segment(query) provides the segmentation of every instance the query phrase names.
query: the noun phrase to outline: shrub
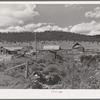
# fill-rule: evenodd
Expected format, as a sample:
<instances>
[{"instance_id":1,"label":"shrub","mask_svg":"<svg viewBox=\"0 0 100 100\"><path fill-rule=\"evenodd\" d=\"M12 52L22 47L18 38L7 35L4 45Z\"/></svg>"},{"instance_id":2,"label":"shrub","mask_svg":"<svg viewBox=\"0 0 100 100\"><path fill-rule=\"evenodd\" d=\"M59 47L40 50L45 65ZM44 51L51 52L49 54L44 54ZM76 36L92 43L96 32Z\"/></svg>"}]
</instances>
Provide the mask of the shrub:
<instances>
[{"instance_id":1,"label":"shrub","mask_svg":"<svg viewBox=\"0 0 100 100\"><path fill-rule=\"evenodd\" d=\"M30 65L28 68L30 74L34 73L32 72L35 71L43 71L44 67L40 65L36 64L32 64L34 65Z\"/></svg>"},{"instance_id":2,"label":"shrub","mask_svg":"<svg viewBox=\"0 0 100 100\"><path fill-rule=\"evenodd\" d=\"M13 70L5 71L5 75L8 75L15 78L21 77L20 76L16 70L15 69L11 69Z\"/></svg>"},{"instance_id":3,"label":"shrub","mask_svg":"<svg viewBox=\"0 0 100 100\"><path fill-rule=\"evenodd\" d=\"M91 77L93 78L89 78L87 81L88 87L91 89L100 89L100 83L99 79L95 78L97 77Z\"/></svg>"},{"instance_id":4,"label":"shrub","mask_svg":"<svg viewBox=\"0 0 100 100\"><path fill-rule=\"evenodd\" d=\"M58 73L59 70L57 69L59 69L57 65L52 65L52 64L48 66L43 70L44 75L45 74L54 73Z\"/></svg>"},{"instance_id":5,"label":"shrub","mask_svg":"<svg viewBox=\"0 0 100 100\"><path fill-rule=\"evenodd\" d=\"M6 65L3 63L1 63L0 66L0 72L2 72L6 69Z\"/></svg>"},{"instance_id":6,"label":"shrub","mask_svg":"<svg viewBox=\"0 0 100 100\"><path fill-rule=\"evenodd\" d=\"M38 62L39 63L45 63L47 62L43 59L39 59Z\"/></svg>"},{"instance_id":7,"label":"shrub","mask_svg":"<svg viewBox=\"0 0 100 100\"><path fill-rule=\"evenodd\" d=\"M93 56L91 55L82 55L80 58L80 60L83 64L83 62L91 60Z\"/></svg>"},{"instance_id":8,"label":"shrub","mask_svg":"<svg viewBox=\"0 0 100 100\"><path fill-rule=\"evenodd\" d=\"M58 74L54 73L52 73L52 75L51 73L47 79L47 82L45 82L49 85L53 85L58 84L61 80L61 79Z\"/></svg>"},{"instance_id":9,"label":"shrub","mask_svg":"<svg viewBox=\"0 0 100 100\"><path fill-rule=\"evenodd\" d=\"M33 83L32 82L31 88L34 89L43 89L43 86L40 82L36 81Z\"/></svg>"}]
</instances>

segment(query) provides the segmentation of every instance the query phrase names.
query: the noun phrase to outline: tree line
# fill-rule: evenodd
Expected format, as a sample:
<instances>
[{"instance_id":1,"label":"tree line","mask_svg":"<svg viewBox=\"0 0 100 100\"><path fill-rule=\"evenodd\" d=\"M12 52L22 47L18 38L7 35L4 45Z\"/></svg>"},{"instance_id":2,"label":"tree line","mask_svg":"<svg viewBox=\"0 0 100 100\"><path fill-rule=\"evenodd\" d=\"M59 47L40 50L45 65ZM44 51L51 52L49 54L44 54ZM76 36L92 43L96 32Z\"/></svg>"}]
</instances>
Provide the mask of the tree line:
<instances>
[{"instance_id":1,"label":"tree line","mask_svg":"<svg viewBox=\"0 0 100 100\"><path fill-rule=\"evenodd\" d=\"M36 35L37 41L59 41L63 40L68 41L80 41L80 42L82 41L87 42L85 41L89 42L93 42L95 41L100 42L100 36L89 36L73 33L69 32L55 31L46 31L44 32L36 32ZM0 42L6 41L7 42L30 42L35 40L35 32L10 32L6 33L0 33Z\"/></svg>"}]
</instances>

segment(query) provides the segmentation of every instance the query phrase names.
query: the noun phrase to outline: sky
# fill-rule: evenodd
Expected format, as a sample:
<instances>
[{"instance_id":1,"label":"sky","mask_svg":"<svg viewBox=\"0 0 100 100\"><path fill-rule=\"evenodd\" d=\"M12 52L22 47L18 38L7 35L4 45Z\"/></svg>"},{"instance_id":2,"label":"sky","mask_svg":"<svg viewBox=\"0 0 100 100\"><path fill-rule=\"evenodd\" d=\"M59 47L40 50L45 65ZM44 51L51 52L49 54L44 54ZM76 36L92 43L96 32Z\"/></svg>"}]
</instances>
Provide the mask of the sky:
<instances>
[{"instance_id":1,"label":"sky","mask_svg":"<svg viewBox=\"0 0 100 100\"><path fill-rule=\"evenodd\" d=\"M72 32L80 34L89 35L95 35L100 34L100 4L0 4L0 32L15 32L32 31L37 32L52 31L57 31Z\"/></svg>"}]
</instances>

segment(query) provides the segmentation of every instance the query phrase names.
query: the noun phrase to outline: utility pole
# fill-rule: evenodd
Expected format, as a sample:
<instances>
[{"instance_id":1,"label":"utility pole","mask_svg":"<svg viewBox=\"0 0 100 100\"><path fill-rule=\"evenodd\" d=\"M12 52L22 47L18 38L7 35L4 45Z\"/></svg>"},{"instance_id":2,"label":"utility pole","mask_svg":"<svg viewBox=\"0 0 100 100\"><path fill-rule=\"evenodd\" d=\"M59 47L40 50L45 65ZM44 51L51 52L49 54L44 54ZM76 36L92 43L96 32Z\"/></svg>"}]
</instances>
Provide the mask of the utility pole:
<instances>
[{"instance_id":1,"label":"utility pole","mask_svg":"<svg viewBox=\"0 0 100 100\"><path fill-rule=\"evenodd\" d=\"M36 57L36 61L37 59L37 35L35 31L35 47ZM34 9L33 10L34 12Z\"/></svg>"},{"instance_id":2,"label":"utility pole","mask_svg":"<svg viewBox=\"0 0 100 100\"><path fill-rule=\"evenodd\" d=\"M37 58L37 35L35 31L35 44L36 56L36 60Z\"/></svg>"}]
</instances>

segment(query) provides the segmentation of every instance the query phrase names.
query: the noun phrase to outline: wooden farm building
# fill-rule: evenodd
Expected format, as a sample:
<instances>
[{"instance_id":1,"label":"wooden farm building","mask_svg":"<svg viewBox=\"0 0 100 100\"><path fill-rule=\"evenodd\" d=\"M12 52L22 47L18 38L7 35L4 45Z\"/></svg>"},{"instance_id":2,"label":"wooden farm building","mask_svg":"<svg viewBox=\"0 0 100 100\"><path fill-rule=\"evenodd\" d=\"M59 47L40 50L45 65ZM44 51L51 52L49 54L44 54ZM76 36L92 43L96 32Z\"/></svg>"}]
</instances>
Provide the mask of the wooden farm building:
<instances>
[{"instance_id":1,"label":"wooden farm building","mask_svg":"<svg viewBox=\"0 0 100 100\"><path fill-rule=\"evenodd\" d=\"M4 55L11 54L15 54L16 53L17 55L17 51L22 49L22 47L5 47L1 46L0 49L0 54Z\"/></svg>"},{"instance_id":2,"label":"wooden farm building","mask_svg":"<svg viewBox=\"0 0 100 100\"><path fill-rule=\"evenodd\" d=\"M52 50L50 51L60 50L62 48L58 45L45 45L43 48L43 50Z\"/></svg>"},{"instance_id":3,"label":"wooden farm building","mask_svg":"<svg viewBox=\"0 0 100 100\"><path fill-rule=\"evenodd\" d=\"M7 54L7 49L2 46L0 48L0 54Z\"/></svg>"},{"instance_id":4,"label":"wooden farm building","mask_svg":"<svg viewBox=\"0 0 100 100\"><path fill-rule=\"evenodd\" d=\"M43 51L49 51L53 57L53 54L55 59L56 59L57 53L57 51L61 50L61 46L59 45L46 45L43 47Z\"/></svg>"},{"instance_id":5,"label":"wooden farm building","mask_svg":"<svg viewBox=\"0 0 100 100\"><path fill-rule=\"evenodd\" d=\"M84 52L83 51L85 50L83 46L77 42L78 43L75 43L73 47L72 48L72 49L80 51Z\"/></svg>"}]
</instances>

